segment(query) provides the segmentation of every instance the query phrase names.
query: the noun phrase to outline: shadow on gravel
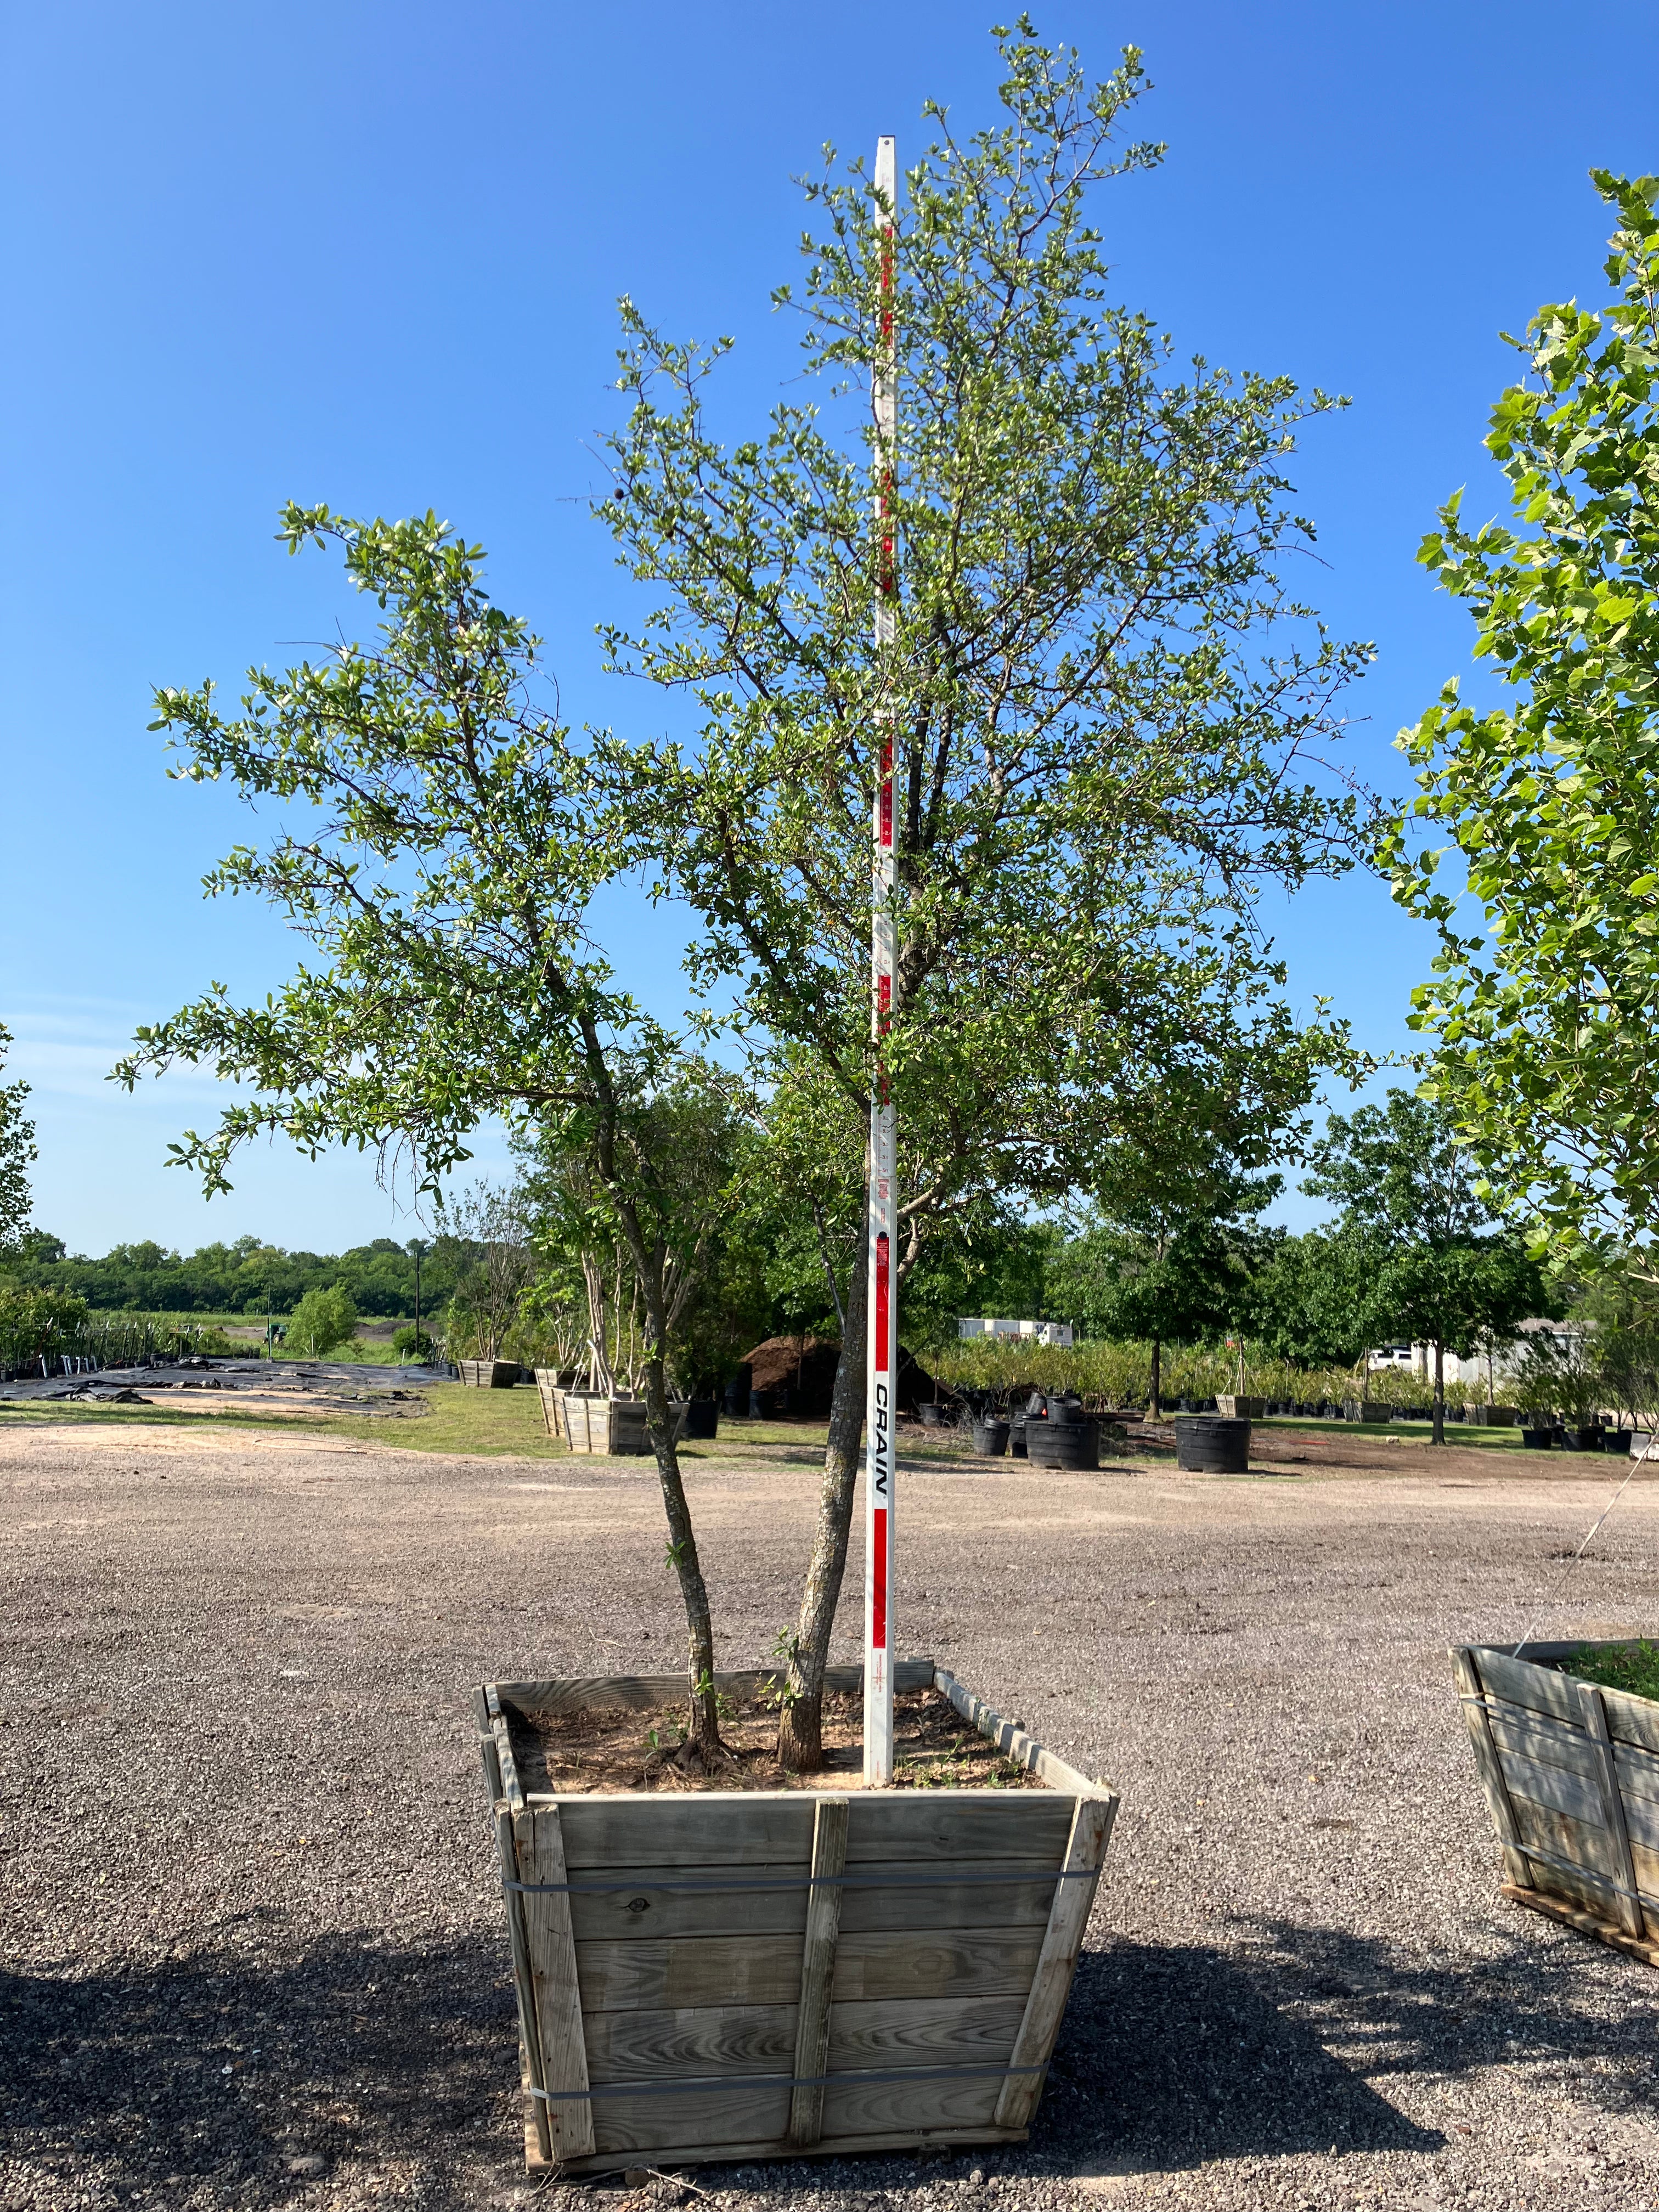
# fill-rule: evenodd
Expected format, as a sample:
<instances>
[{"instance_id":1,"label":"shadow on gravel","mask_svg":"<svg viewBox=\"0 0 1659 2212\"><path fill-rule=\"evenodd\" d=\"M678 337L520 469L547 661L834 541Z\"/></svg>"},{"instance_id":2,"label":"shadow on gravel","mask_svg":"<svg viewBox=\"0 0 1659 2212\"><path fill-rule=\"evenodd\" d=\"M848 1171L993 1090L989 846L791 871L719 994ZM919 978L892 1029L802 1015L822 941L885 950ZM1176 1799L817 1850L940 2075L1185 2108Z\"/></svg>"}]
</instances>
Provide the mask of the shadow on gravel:
<instances>
[{"instance_id":1,"label":"shadow on gravel","mask_svg":"<svg viewBox=\"0 0 1659 2212\"><path fill-rule=\"evenodd\" d=\"M1255 1954L1119 1943L1083 1956L1032 2147L1039 2156L1086 2171L1091 2161L1170 2171L1218 2157L1378 2150L1437 2151L1445 2139L1406 2118L1387 2097L1389 2078L1423 2071L1450 2075L1499 2064L1556 2065L1564 2074L1616 2057L1622 2089L1598 2070L1598 2093L1626 2108L1659 2117L1659 1990L1639 1968L1547 1929L1518 1929L1504 1954L1474 1963L1404 1964L1391 1944L1334 1929L1255 1920L1239 1925ZM1607 1972L1625 1978L1630 2002L1609 2019L1603 1991L1591 1982Z\"/></svg>"},{"instance_id":2,"label":"shadow on gravel","mask_svg":"<svg viewBox=\"0 0 1659 2212\"><path fill-rule=\"evenodd\" d=\"M1325 2024L1279 2010L1294 1995L1281 1975L1210 1948L1170 1948L1124 1942L1083 1954L1032 2144L1042 2159L1086 2169L1095 2160L1160 2171L1189 2167L1208 2159L1342 2150L1437 2150L1443 2138L1407 2120L1364 2077L1327 2051Z\"/></svg>"},{"instance_id":3,"label":"shadow on gravel","mask_svg":"<svg viewBox=\"0 0 1659 2212\"><path fill-rule=\"evenodd\" d=\"M0 2144L46 2185L55 2172L118 2192L176 2175L195 2184L191 2203L279 2203L315 2179L288 2171L295 2156L421 2171L422 2207L476 2209L482 2181L509 2182L520 2173L516 2024L496 1946L466 1942L416 1951L337 1938L284 1961L205 1950L188 1959L81 1977L33 1977L0 1971Z\"/></svg>"}]
</instances>

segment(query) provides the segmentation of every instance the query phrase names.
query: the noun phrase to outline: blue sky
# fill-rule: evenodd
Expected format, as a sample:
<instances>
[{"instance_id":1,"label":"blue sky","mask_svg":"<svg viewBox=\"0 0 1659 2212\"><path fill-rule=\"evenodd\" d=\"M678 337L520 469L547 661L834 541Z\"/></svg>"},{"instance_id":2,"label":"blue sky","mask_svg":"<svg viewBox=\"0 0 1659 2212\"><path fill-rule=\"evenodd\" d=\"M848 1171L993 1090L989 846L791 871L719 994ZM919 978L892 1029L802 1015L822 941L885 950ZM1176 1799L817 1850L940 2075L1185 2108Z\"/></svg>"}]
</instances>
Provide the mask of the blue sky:
<instances>
[{"instance_id":1,"label":"blue sky","mask_svg":"<svg viewBox=\"0 0 1659 2212\"><path fill-rule=\"evenodd\" d=\"M40 1131L36 1219L85 1250L146 1235L185 1246L246 1231L320 1249L413 1230L356 1155L313 1164L279 1148L246 1159L234 1194L210 1206L165 1159L167 1138L213 1115L212 1083L179 1076L130 1099L102 1079L135 1023L166 1013L213 979L260 994L289 970L294 946L263 913L201 902L200 874L250 823L227 793L171 785L147 720L152 684L222 680L364 620L323 558L288 562L271 537L285 497L398 515L433 506L489 548L495 593L545 634L568 713L644 732L660 724L660 702L601 674L592 624L623 603L608 537L588 519L622 291L681 335L738 337L732 419L761 409L793 349L766 296L793 268L801 173L825 140L866 153L884 130L915 155L924 97L947 101L963 128L990 118L996 74L987 5L671 6L290 1L282 8L55 3L4 14L4 270L11 342L0 365L7 503L0 738L0 1015L15 1032ZM1181 349L1349 392L1353 408L1316 428L1295 471L1326 562L1311 590L1337 631L1377 640L1378 665L1352 696L1353 761L1376 784L1401 787L1390 738L1468 659L1467 618L1435 595L1412 556L1439 500L1462 483L1480 514L1498 504L1479 437L1513 358L1498 341L1546 299L1600 297L1605 217L1585 171L1659 167L1659 14L1619 0L1572 19L1528 1L1066 3L1036 16L1103 76L1127 40L1144 47L1154 84L1143 128L1170 146L1161 171L1114 188L1099 211L1123 297L1164 322ZM1431 949L1376 885L1352 881L1304 894L1277 923L1299 1004L1326 992L1376 1049L1403 1046L1405 1002ZM609 910L623 969L672 967L663 922L617 899Z\"/></svg>"}]
</instances>

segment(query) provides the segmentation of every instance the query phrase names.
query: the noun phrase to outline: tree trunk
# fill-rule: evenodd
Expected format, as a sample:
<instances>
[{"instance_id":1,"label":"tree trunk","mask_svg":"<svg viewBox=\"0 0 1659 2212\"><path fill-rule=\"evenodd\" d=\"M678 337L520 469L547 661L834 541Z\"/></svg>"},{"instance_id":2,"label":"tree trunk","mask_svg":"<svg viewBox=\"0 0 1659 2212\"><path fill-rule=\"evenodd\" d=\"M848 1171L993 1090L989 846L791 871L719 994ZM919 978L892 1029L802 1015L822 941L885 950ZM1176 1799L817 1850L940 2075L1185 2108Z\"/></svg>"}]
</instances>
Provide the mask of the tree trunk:
<instances>
[{"instance_id":1,"label":"tree trunk","mask_svg":"<svg viewBox=\"0 0 1659 2212\"><path fill-rule=\"evenodd\" d=\"M645 1363L643 1378L648 1428L655 1455L669 1531L668 1556L677 1572L687 1626L690 1714L689 1735L706 1765L721 1755L716 1697L713 1681L714 1656L710 1605L700 1561L673 1436L660 1339L657 1339Z\"/></svg>"},{"instance_id":2,"label":"tree trunk","mask_svg":"<svg viewBox=\"0 0 1659 2212\"><path fill-rule=\"evenodd\" d=\"M624 1200L617 1205L640 1296L646 1310L647 1342L642 1376L647 1426L656 1459L669 1533L667 1557L677 1573L687 1625L689 1699L688 1744L708 1769L723 1756L714 1686L712 1616L672 1431L665 1378L666 1301L664 1291L664 1256L660 1243L647 1247L634 1205Z\"/></svg>"},{"instance_id":3,"label":"tree trunk","mask_svg":"<svg viewBox=\"0 0 1659 2212\"><path fill-rule=\"evenodd\" d=\"M848 1288L841 1351L835 1379L824 1469L814 1544L790 1656L779 1729L779 1761L787 1771L812 1771L823 1767L822 1727L823 1681L844 1572L859 1468L865 1410L866 1333L868 1298L867 1266L856 1266Z\"/></svg>"},{"instance_id":4,"label":"tree trunk","mask_svg":"<svg viewBox=\"0 0 1659 2212\"><path fill-rule=\"evenodd\" d=\"M1155 1335L1152 1340L1152 1361L1149 1418L1156 1420L1160 1416L1161 1340Z\"/></svg>"},{"instance_id":5,"label":"tree trunk","mask_svg":"<svg viewBox=\"0 0 1659 2212\"><path fill-rule=\"evenodd\" d=\"M1433 1340L1434 1364L1431 1442L1437 1445L1444 1443L1444 1402L1443 1341L1437 1336Z\"/></svg>"}]
</instances>

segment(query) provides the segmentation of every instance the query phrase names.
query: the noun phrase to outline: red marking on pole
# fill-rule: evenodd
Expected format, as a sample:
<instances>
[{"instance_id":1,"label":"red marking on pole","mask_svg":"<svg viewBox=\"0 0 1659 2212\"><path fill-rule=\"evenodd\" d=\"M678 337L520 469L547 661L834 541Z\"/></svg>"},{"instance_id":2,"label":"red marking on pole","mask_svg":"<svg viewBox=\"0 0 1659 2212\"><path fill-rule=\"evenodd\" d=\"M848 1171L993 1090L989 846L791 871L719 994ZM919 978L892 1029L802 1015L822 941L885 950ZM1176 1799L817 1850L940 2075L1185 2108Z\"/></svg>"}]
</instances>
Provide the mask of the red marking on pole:
<instances>
[{"instance_id":1,"label":"red marking on pole","mask_svg":"<svg viewBox=\"0 0 1659 2212\"><path fill-rule=\"evenodd\" d=\"M887 1607L888 1601L887 1562L888 1546L887 1538L888 1516L886 1509L878 1508L873 1517L873 1542L871 1641L875 1649L884 1650L887 1643Z\"/></svg>"},{"instance_id":2,"label":"red marking on pole","mask_svg":"<svg viewBox=\"0 0 1659 2212\"><path fill-rule=\"evenodd\" d=\"M878 1236L876 1266L875 1360L878 1372L886 1374L890 1365L890 1238L885 1231Z\"/></svg>"}]
</instances>

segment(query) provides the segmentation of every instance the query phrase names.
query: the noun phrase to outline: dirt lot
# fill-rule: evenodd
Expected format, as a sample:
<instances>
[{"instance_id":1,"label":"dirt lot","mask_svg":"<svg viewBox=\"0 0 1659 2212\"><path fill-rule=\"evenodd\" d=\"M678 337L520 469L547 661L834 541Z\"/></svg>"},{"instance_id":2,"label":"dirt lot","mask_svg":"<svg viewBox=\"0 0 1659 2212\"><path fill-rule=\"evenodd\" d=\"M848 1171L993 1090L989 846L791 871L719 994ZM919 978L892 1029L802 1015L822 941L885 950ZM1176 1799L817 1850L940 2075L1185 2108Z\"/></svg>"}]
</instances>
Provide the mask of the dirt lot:
<instances>
[{"instance_id":1,"label":"dirt lot","mask_svg":"<svg viewBox=\"0 0 1659 2212\"><path fill-rule=\"evenodd\" d=\"M1346 1445L1349 1467L1284 1431L1262 1437L1280 1474L1225 1481L1120 1463L1095 1477L930 1457L903 1477L900 1643L936 1655L1074 1761L1118 1783L1125 1804L1055 2069L1030 2148L995 2157L699 2171L697 2186L732 2207L805 2197L817 2212L968 2206L1547 2208L1659 2205L1659 1977L1504 1904L1443 1649L1455 1638L1516 1637L1618 1479L1613 1466L1382 1442ZM0 1621L0 2204L482 2208L519 2201L522 2182L510 1986L466 1692L481 1677L667 1670L678 1643L653 1473L645 1464L453 1458L308 1433L44 1423L0 1428L5 1592ZM761 1657L791 1608L817 1492L806 1449L691 1470L726 1656ZM1539 1632L1624 1631L1659 1622L1659 1489L1641 1479Z\"/></svg>"}]
</instances>

